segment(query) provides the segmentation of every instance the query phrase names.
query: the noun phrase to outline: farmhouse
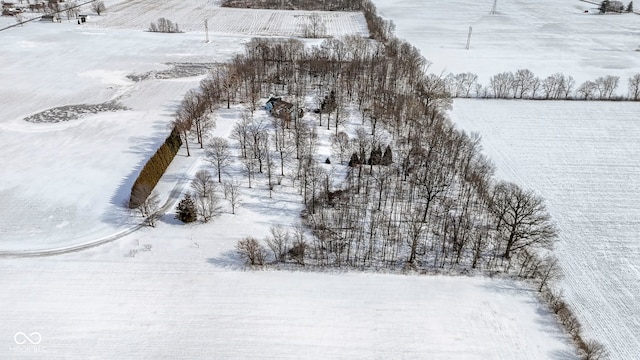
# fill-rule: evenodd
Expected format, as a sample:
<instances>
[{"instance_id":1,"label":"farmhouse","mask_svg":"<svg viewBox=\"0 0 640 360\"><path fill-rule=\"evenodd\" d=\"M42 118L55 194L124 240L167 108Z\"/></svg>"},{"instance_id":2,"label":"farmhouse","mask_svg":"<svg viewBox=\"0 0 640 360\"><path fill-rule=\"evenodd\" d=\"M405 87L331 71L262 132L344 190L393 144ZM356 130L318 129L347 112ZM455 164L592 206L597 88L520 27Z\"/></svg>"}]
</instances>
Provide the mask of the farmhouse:
<instances>
[{"instance_id":1,"label":"farmhouse","mask_svg":"<svg viewBox=\"0 0 640 360\"><path fill-rule=\"evenodd\" d=\"M265 109L270 112L271 115L284 121L285 121L287 128L291 120L295 114L294 105L281 99L280 97L271 96L265 105ZM302 114L302 109L299 110L299 116L303 115Z\"/></svg>"}]
</instances>

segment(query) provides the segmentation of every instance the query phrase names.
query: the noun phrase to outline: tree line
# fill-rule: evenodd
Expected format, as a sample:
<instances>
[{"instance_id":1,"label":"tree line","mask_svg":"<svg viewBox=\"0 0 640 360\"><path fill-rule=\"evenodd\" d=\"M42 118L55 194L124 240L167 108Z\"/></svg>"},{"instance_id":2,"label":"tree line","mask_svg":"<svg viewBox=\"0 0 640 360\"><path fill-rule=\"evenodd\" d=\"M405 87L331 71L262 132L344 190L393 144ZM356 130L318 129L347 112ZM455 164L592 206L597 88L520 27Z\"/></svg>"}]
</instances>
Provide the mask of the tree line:
<instances>
[{"instance_id":1,"label":"tree line","mask_svg":"<svg viewBox=\"0 0 640 360\"><path fill-rule=\"evenodd\" d=\"M470 72L454 74L449 74L443 77L448 92L452 97L467 98L475 97L481 98L556 100L625 100L636 101L640 100L640 72L628 78L628 92L626 96L615 94L621 81L618 76L608 75L599 77L594 80L588 80L578 86L572 76L567 76L561 73L555 73L544 78L540 78L528 69L521 69L514 72L504 72L491 76L488 85L483 86L478 80L478 75Z\"/></svg>"}]
</instances>

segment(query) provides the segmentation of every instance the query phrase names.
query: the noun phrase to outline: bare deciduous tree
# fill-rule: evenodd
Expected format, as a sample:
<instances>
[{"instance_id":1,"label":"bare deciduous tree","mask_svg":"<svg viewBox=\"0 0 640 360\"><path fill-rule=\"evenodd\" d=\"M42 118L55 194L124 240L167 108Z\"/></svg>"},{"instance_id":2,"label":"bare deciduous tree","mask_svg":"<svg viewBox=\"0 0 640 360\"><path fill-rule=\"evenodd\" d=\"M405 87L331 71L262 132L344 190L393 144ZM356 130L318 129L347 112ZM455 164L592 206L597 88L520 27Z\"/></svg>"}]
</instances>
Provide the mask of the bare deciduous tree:
<instances>
[{"instance_id":1,"label":"bare deciduous tree","mask_svg":"<svg viewBox=\"0 0 640 360\"><path fill-rule=\"evenodd\" d=\"M583 360L603 360L608 358L608 353L604 345L594 340L589 340L581 344L581 354Z\"/></svg>"},{"instance_id":2,"label":"bare deciduous tree","mask_svg":"<svg viewBox=\"0 0 640 360\"><path fill-rule=\"evenodd\" d=\"M317 38L325 36L326 32L326 27L319 13L313 12L309 17L309 23L303 26L303 32L305 37L310 38Z\"/></svg>"},{"instance_id":3,"label":"bare deciduous tree","mask_svg":"<svg viewBox=\"0 0 640 360\"><path fill-rule=\"evenodd\" d=\"M538 291L542 291L544 287L548 285L552 281L561 278L562 272L559 266L557 257L550 255L543 259L540 265L537 270L538 276L537 276L540 282L540 287L539 285Z\"/></svg>"},{"instance_id":4,"label":"bare deciduous tree","mask_svg":"<svg viewBox=\"0 0 640 360\"><path fill-rule=\"evenodd\" d=\"M154 190L150 191L142 187L137 187L134 189L130 203L139 204L136 209L145 220L145 224L152 227L156 226L158 220L161 218L160 199L158 192Z\"/></svg>"},{"instance_id":5,"label":"bare deciduous tree","mask_svg":"<svg viewBox=\"0 0 640 360\"><path fill-rule=\"evenodd\" d=\"M216 170L218 177L218 182L221 183L221 173L225 167L229 164L231 157L228 140L222 138L216 137L212 138L207 147L206 155L208 160Z\"/></svg>"},{"instance_id":6,"label":"bare deciduous tree","mask_svg":"<svg viewBox=\"0 0 640 360\"><path fill-rule=\"evenodd\" d=\"M235 210L241 203L241 199L240 188L238 182L234 180L235 181L225 181L223 184L224 194L225 198L230 202L232 209L232 214L235 214Z\"/></svg>"},{"instance_id":7,"label":"bare deciduous tree","mask_svg":"<svg viewBox=\"0 0 640 360\"><path fill-rule=\"evenodd\" d=\"M279 262L285 262L289 248L290 237L288 229L283 226L279 224L270 227L271 236L266 238L268 239L266 241L269 248L270 248L274 255L275 260Z\"/></svg>"},{"instance_id":8,"label":"bare deciduous tree","mask_svg":"<svg viewBox=\"0 0 640 360\"><path fill-rule=\"evenodd\" d=\"M265 248L253 237L249 236L244 238L238 242L236 246L236 250L243 259L251 265L263 265L265 261L267 253Z\"/></svg>"},{"instance_id":9,"label":"bare deciduous tree","mask_svg":"<svg viewBox=\"0 0 640 360\"><path fill-rule=\"evenodd\" d=\"M514 81L514 75L510 72L503 72L495 75L490 78L490 85L493 92L495 98L505 98L509 97L512 89L512 85Z\"/></svg>"},{"instance_id":10,"label":"bare deciduous tree","mask_svg":"<svg viewBox=\"0 0 640 360\"><path fill-rule=\"evenodd\" d=\"M76 16L79 12L76 1L68 1L64 3L64 10L66 14L68 20L72 17Z\"/></svg>"},{"instance_id":11,"label":"bare deciduous tree","mask_svg":"<svg viewBox=\"0 0 640 360\"><path fill-rule=\"evenodd\" d=\"M195 175L195 176L191 183L191 186L195 193L196 197L207 197L214 193L215 189L215 184L211 175L208 171L204 170L199 170Z\"/></svg>"},{"instance_id":12,"label":"bare deciduous tree","mask_svg":"<svg viewBox=\"0 0 640 360\"><path fill-rule=\"evenodd\" d=\"M599 99L603 100L607 99L611 99L615 90L618 86L619 80L619 76L614 76L608 75L604 77L600 77L595 80L595 84L599 95Z\"/></svg>"},{"instance_id":13,"label":"bare deciduous tree","mask_svg":"<svg viewBox=\"0 0 640 360\"><path fill-rule=\"evenodd\" d=\"M99 0L95 0L91 2L91 8L96 14L100 16L102 12L106 11L106 7L103 1Z\"/></svg>"},{"instance_id":14,"label":"bare deciduous tree","mask_svg":"<svg viewBox=\"0 0 640 360\"><path fill-rule=\"evenodd\" d=\"M350 152L350 137L344 132L342 131L332 137L332 146L334 150L338 155L339 161L340 159L340 164L344 164L344 158L346 154Z\"/></svg>"},{"instance_id":15,"label":"bare deciduous tree","mask_svg":"<svg viewBox=\"0 0 640 360\"><path fill-rule=\"evenodd\" d=\"M205 196L201 196L197 198L196 203L198 215L201 217L202 221L206 223L215 217L219 216L222 212L220 204L220 199L215 193L211 192Z\"/></svg>"},{"instance_id":16,"label":"bare deciduous tree","mask_svg":"<svg viewBox=\"0 0 640 360\"><path fill-rule=\"evenodd\" d=\"M629 96L631 100L636 101L640 100L640 74L636 74L629 78L628 83L629 92Z\"/></svg>"},{"instance_id":17,"label":"bare deciduous tree","mask_svg":"<svg viewBox=\"0 0 640 360\"><path fill-rule=\"evenodd\" d=\"M585 100L589 100L593 99L597 88L597 85L592 81L586 81L577 88L576 93L577 94L579 98L581 98Z\"/></svg>"},{"instance_id":18,"label":"bare deciduous tree","mask_svg":"<svg viewBox=\"0 0 640 360\"><path fill-rule=\"evenodd\" d=\"M505 243L505 249L502 256L508 259L514 251L536 246L551 247L557 235L542 199L530 191L525 191L515 184L504 182L496 185L492 208L497 224L496 228L500 233Z\"/></svg>"}]
</instances>

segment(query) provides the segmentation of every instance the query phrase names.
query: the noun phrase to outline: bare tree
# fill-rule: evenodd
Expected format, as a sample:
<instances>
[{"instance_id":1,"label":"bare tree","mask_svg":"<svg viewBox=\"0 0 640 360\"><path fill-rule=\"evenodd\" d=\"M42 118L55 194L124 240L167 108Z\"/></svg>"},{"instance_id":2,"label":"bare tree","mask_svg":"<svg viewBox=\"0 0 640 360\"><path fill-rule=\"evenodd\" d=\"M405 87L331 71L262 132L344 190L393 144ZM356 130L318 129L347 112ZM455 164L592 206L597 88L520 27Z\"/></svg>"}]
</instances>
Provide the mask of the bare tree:
<instances>
[{"instance_id":1,"label":"bare tree","mask_svg":"<svg viewBox=\"0 0 640 360\"><path fill-rule=\"evenodd\" d=\"M267 244L273 253L276 261L281 262L285 262L287 254L289 249L290 235L288 229L279 224L270 227L271 236L267 238Z\"/></svg>"},{"instance_id":2,"label":"bare tree","mask_svg":"<svg viewBox=\"0 0 640 360\"><path fill-rule=\"evenodd\" d=\"M577 94L579 98L581 98L585 100L590 100L594 98L595 93L597 89L597 85L592 81L586 81L577 88L576 93Z\"/></svg>"},{"instance_id":3,"label":"bare tree","mask_svg":"<svg viewBox=\"0 0 640 360\"><path fill-rule=\"evenodd\" d=\"M208 171L204 170L200 170L196 173L191 185L197 197L207 197L215 192L215 184L211 175Z\"/></svg>"},{"instance_id":4,"label":"bare tree","mask_svg":"<svg viewBox=\"0 0 640 360\"><path fill-rule=\"evenodd\" d=\"M549 76L542 81L541 85L546 99L559 99L563 97L568 97L571 90L574 85L574 81L572 77L566 77L560 73L556 73Z\"/></svg>"},{"instance_id":5,"label":"bare tree","mask_svg":"<svg viewBox=\"0 0 640 360\"><path fill-rule=\"evenodd\" d=\"M210 173L205 170L199 170L196 174L194 179L191 184L191 186L195 193L198 216L202 218L203 222L208 222L214 217L219 216L221 212L220 202L218 197L215 193L215 183Z\"/></svg>"},{"instance_id":6,"label":"bare tree","mask_svg":"<svg viewBox=\"0 0 640 360\"><path fill-rule=\"evenodd\" d=\"M496 186L492 206L492 210L496 219L496 228L505 242L505 249L502 256L507 259L511 256L512 252L536 246L551 247L557 235L556 230L547 211L542 199L530 191L525 191L515 184L503 182Z\"/></svg>"},{"instance_id":7,"label":"bare tree","mask_svg":"<svg viewBox=\"0 0 640 360\"><path fill-rule=\"evenodd\" d=\"M178 24L171 21L165 18L159 18L156 23L151 23L149 29L150 32L173 33L177 33L181 32L179 29Z\"/></svg>"},{"instance_id":8,"label":"bare tree","mask_svg":"<svg viewBox=\"0 0 640 360\"><path fill-rule=\"evenodd\" d=\"M100 16L102 12L106 11L106 7L103 1L99 0L95 0L91 2L91 8L96 14Z\"/></svg>"},{"instance_id":9,"label":"bare tree","mask_svg":"<svg viewBox=\"0 0 640 360\"><path fill-rule=\"evenodd\" d=\"M222 209L220 205L220 199L215 193L211 192L204 196L199 196L196 201L197 210L198 216L200 216L203 222L207 223L208 222L215 217L219 216L222 212Z\"/></svg>"},{"instance_id":10,"label":"bare tree","mask_svg":"<svg viewBox=\"0 0 640 360\"><path fill-rule=\"evenodd\" d=\"M610 99L613 97L613 93L618 86L619 82L619 76L614 76L608 75L604 77L600 77L595 80L596 87L599 95L599 99L603 100L606 99Z\"/></svg>"},{"instance_id":11,"label":"bare tree","mask_svg":"<svg viewBox=\"0 0 640 360\"><path fill-rule=\"evenodd\" d=\"M346 154L350 151L350 137L344 132L342 131L332 137L332 146L334 150L338 155L341 164L344 164L344 158Z\"/></svg>"},{"instance_id":12,"label":"bare tree","mask_svg":"<svg viewBox=\"0 0 640 360\"><path fill-rule=\"evenodd\" d=\"M503 72L495 75L490 78L490 85L493 92L495 98L505 98L509 97L512 89L512 85L514 81L513 73L509 72Z\"/></svg>"},{"instance_id":13,"label":"bare tree","mask_svg":"<svg viewBox=\"0 0 640 360\"><path fill-rule=\"evenodd\" d=\"M231 155L228 141L223 138L216 137L212 138L207 147L206 155L208 160L216 170L218 177L218 182L221 183L221 173L224 168L230 163Z\"/></svg>"},{"instance_id":14,"label":"bare tree","mask_svg":"<svg viewBox=\"0 0 640 360\"><path fill-rule=\"evenodd\" d=\"M267 253L265 248L254 237L248 236L239 241L236 246L236 250L243 259L251 265L263 265L265 261Z\"/></svg>"},{"instance_id":15,"label":"bare tree","mask_svg":"<svg viewBox=\"0 0 640 360\"><path fill-rule=\"evenodd\" d=\"M230 202L232 209L232 214L235 214L235 210L241 203L241 199L240 188L238 182L234 180L235 181L225 181L223 184L224 194L225 198Z\"/></svg>"},{"instance_id":16,"label":"bare tree","mask_svg":"<svg viewBox=\"0 0 640 360\"><path fill-rule=\"evenodd\" d=\"M608 353L605 347L600 343L594 340L589 340L581 344L581 350L582 360L603 360L609 357Z\"/></svg>"},{"instance_id":17,"label":"bare tree","mask_svg":"<svg viewBox=\"0 0 640 360\"><path fill-rule=\"evenodd\" d=\"M636 74L631 77L630 77L628 81L629 95L631 100L636 101L640 100L640 74Z\"/></svg>"},{"instance_id":18,"label":"bare tree","mask_svg":"<svg viewBox=\"0 0 640 360\"><path fill-rule=\"evenodd\" d=\"M191 118L181 116L179 113L177 117L174 121L173 124L175 128L180 134L183 141L184 141L187 153L187 156L190 156L190 150L188 141L193 122Z\"/></svg>"},{"instance_id":19,"label":"bare tree","mask_svg":"<svg viewBox=\"0 0 640 360\"><path fill-rule=\"evenodd\" d=\"M162 216L160 205L160 200L158 192L154 190L150 191L146 186L142 186L134 188L129 204L130 203L139 205L135 208L144 219L145 224L152 227L156 226L157 222Z\"/></svg>"},{"instance_id":20,"label":"bare tree","mask_svg":"<svg viewBox=\"0 0 640 360\"><path fill-rule=\"evenodd\" d=\"M526 69L517 70L514 76L514 80L513 84L514 90L513 96L521 99L531 93L533 86L534 86L536 77L530 70Z\"/></svg>"},{"instance_id":21,"label":"bare tree","mask_svg":"<svg viewBox=\"0 0 640 360\"><path fill-rule=\"evenodd\" d=\"M78 7L76 2L74 1L68 1L64 3L64 10L66 14L68 20L72 17L76 16L78 13Z\"/></svg>"},{"instance_id":22,"label":"bare tree","mask_svg":"<svg viewBox=\"0 0 640 360\"><path fill-rule=\"evenodd\" d=\"M302 224L299 223L294 226L293 242L293 246L289 251L289 256L293 259L300 265L305 265L305 253L308 246L305 237L304 233L305 229Z\"/></svg>"},{"instance_id":23,"label":"bare tree","mask_svg":"<svg viewBox=\"0 0 640 360\"><path fill-rule=\"evenodd\" d=\"M542 262L537 270L540 283L539 289L537 290L541 292L545 286L546 286L552 281L561 278L562 272L559 266L557 257L550 255L542 259Z\"/></svg>"},{"instance_id":24,"label":"bare tree","mask_svg":"<svg viewBox=\"0 0 640 360\"><path fill-rule=\"evenodd\" d=\"M326 27L319 13L313 12L309 17L309 23L303 26L303 30L304 36L308 38L317 38L325 36L326 32Z\"/></svg>"}]
</instances>

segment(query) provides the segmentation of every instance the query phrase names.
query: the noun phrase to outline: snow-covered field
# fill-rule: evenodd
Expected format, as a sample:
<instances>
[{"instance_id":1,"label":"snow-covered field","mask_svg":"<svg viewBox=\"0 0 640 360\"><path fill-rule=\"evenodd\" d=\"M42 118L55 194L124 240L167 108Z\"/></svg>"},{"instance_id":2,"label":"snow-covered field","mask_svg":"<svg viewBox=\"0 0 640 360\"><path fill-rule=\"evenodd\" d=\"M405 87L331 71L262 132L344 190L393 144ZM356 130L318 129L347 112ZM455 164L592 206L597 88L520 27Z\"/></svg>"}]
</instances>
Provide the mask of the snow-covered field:
<instances>
[{"instance_id":1,"label":"snow-covered field","mask_svg":"<svg viewBox=\"0 0 640 360\"><path fill-rule=\"evenodd\" d=\"M552 102L455 100L452 118L463 130L480 132L485 151L497 166L497 177L515 182L537 191L546 199L549 210L560 230L560 240L556 249L565 277L560 284L570 304L575 308L588 337L601 340L610 350L613 359L634 359L640 354L640 243L637 236L640 230L640 148L637 141L640 136L640 104L611 102Z\"/></svg>"},{"instance_id":2,"label":"snow-covered field","mask_svg":"<svg viewBox=\"0 0 640 360\"><path fill-rule=\"evenodd\" d=\"M145 228L97 248L53 257L35 258L0 258L0 358L78 358L130 359L135 358L320 358L573 359L574 349L553 318L528 288L503 280L388 275L384 274L244 271L232 248L246 234L263 238L272 224L294 225L302 207L298 193L285 182L270 198L264 182L250 190L243 185L243 203L236 216L227 212L210 224L182 225L175 220L170 209L155 229ZM178 22L184 30L199 28L201 21L183 1L172 0L150 10L137 1L107 3L108 12L83 26L64 21L60 24L29 23L0 33L0 138L3 148L0 164L0 251L58 247L95 240L131 228L135 223L120 208L140 167L164 138L183 93L196 86L201 77L131 81L126 75L166 70L170 63L221 62L238 52L250 36L265 34L232 11L225 14L238 17L223 29L209 21L211 43L204 43L204 31L175 34L150 34L127 19L134 14L143 26L161 16ZM22 118L54 108L70 105L101 104L113 99L129 109L88 115L79 119L56 123L28 123ZM181 152L157 188L164 199L205 164L196 148L191 158ZM280 36L296 30L293 13L250 11L246 18L266 17L286 24L262 23ZM236 108L217 112L214 136L227 136L240 111ZM330 34L361 33L362 20L335 13L343 27ZM1 18L0 25L11 22Z\"/></svg>"},{"instance_id":3,"label":"snow-covered field","mask_svg":"<svg viewBox=\"0 0 640 360\"><path fill-rule=\"evenodd\" d=\"M4 148L0 163L0 192L3 203L0 212L0 250L49 248L92 240L112 234L132 226L120 209L140 168L146 160L165 139L175 111L185 92L197 86L200 78L154 79L136 83L126 78L127 75L169 68L168 62L221 62L242 49L242 44L249 38L220 36L205 45L200 36L190 35L180 38L132 31L80 28L72 24L43 24L37 23L3 32L0 47L2 66L0 76L3 85L0 89L0 139ZM32 123L24 121L23 117L52 108L67 105L98 104L115 99L130 110L87 115L77 120L55 123Z\"/></svg>"},{"instance_id":4,"label":"snow-covered field","mask_svg":"<svg viewBox=\"0 0 640 360\"><path fill-rule=\"evenodd\" d=\"M368 32L365 19L362 13L348 12L321 12L249 9L221 8L212 1L201 1L188 3L177 1L161 2L142 0L131 0L114 6L110 11L117 12L118 16L108 16L105 20L100 22L101 26L112 28L121 28L147 30L151 22L155 22L162 17L178 24L182 31L195 31L204 32L204 23L207 19L209 30L214 33L227 33L269 36L300 36L304 34L303 28L311 22L309 16L313 13L320 14L320 20L326 28L326 36L340 36L350 34L356 34L366 36Z\"/></svg>"},{"instance_id":5,"label":"snow-covered field","mask_svg":"<svg viewBox=\"0 0 640 360\"><path fill-rule=\"evenodd\" d=\"M188 226L178 224L166 217L157 229L144 229L124 239L87 251L46 258L0 260L0 279L3 289L0 293L0 358L7 359L213 359L351 359L356 358L379 359L576 359L571 345L551 314L536 300L534 291L508 281L482 278L409 276L384 274L299 272L293 271L242 271L231 249L239 238L248 233L259 234L272 223L292 218L293 210L300 210L298 201L292 208L280 205L292 197L279 191L270 202L265 189L258 189L236 215L225 214L211 224ZM37 345L14 343L27 341L18 331L30 336ZM189 166L185 157L171 167ZM135 257L128 256L132 248L140 250ZM143 251L145 245L151 245L151 251Z\"/></svg>"},{"instance_id":6,"label":"snow-covered field","mask_svg":"<svg viewBox=\"0 0 640 360\"><path fill-rule=\"evenodd\" d=\"M479 75L479 81L487 86L490 76L506 71L529 69L542 78L558 72L573 76L577 84L606 75L620 76L621 81L619 93L626 96L627 78L640 71L640 53L634 50L639 49L638 27L640 16L633 14L611 15L602 16L583 12L598 5L576 0L514 0L497 2L497 14L491 15L494 0L453 0L443 1L421 0L374 0L380 14L384 17L394 21L397 35L415 45L432 64L431 70L435 73L452 73L471 72ZM473 29L470 50L465 49L470 25Z\"/></svg>"},{"instance_id":7,"label":"snow-covered field","mask_svg":"<svg viewBox=\"0 0 640 360\"><path fill-rule=\"evenodd\" d=\"M451 117L464 129L481 133L487 154L498 165L497 177L516 182L541 193L561 231L557 252L566 277L560 285L583 324L587 338L602 340L614 359L635 359L640 353L640 246L637 240L640 224L639 197L640 149L638 145L640 104L620 103L481 101L455 100ZM500 72L528 68L541 78L559 72L575 77L576 84L605 75L619 76L621 80L617 93L627 95L627 78L640 71L638 27L640 15L630 14L600 16L583 12L598 6L575 0L497 1L497 14L490 14L494 1L374 0L381 15L395 22L397 35L417 46L425 57L434 63L429 70L438 73L478 73L480 82L486 85L491 76ZM473 27L470 50L465 49L469 27Z\"/></svg>"}]
</instances>

